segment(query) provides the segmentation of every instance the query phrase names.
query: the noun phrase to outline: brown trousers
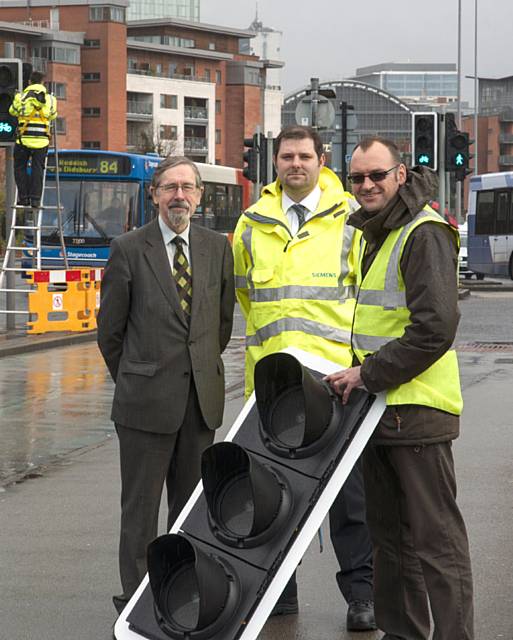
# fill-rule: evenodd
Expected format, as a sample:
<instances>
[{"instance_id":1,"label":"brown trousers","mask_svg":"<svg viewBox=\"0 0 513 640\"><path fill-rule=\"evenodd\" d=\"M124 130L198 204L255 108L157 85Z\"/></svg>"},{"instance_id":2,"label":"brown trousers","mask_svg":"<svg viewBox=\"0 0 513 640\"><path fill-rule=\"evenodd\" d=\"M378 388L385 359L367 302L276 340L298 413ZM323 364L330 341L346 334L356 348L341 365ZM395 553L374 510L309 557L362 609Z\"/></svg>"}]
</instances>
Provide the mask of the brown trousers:
<instances>
[{"instance_id":1,"label":"brown trousers","mask_svg":"<svg viewBox=\"0 0 513 640\"><path fill-rule=\"evenodd\" d=\"M368 445L364 453L364 473L367 507L367 517L373 544L375 613L377 626L387 633L402 640L428 640L430 632L430 608L434 623L433 640L473 640L473 588L467 535L462 516L456 503L456 485L451 442L423 446L380 446Z\"/></svg>"}]
</instances>

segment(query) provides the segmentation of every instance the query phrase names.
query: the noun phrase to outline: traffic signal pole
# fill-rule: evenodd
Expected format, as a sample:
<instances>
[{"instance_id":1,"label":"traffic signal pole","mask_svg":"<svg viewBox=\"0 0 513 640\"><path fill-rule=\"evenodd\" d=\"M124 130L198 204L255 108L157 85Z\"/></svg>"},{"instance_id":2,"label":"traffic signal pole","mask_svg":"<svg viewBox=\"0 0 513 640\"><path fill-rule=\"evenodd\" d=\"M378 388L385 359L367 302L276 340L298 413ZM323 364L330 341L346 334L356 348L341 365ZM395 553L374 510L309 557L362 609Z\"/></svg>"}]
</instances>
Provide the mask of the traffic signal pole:
<instances>
[{"instance_id":1,"label":"traffic signal pole","mask_svg":"<svg viewBox=\"0 0 513 640\"><path fill-rule=\"evenodd\" d=\"M7 244L11 231L11 217L8 213L10 204L14 203L15 191L13 149L13 145L6 143L5 150L5 158L6 162L5 171L5 194L6 242L6 251L7 249ZM9 290L5 294L6 298L5 301L7 311L15 311L15 294L13 290L15 289L15 271L7 271L5 275L5 287ZM16 314L12 313L6 313L6 331L14 331L15 325ZM15 257L14 252L10 252L9 259L7 265L8 268L14 268L15 264Z\"/></svg>"},{"instance_id":2,"label":"traffic signal pole","mask_svg":"<svg viewBox=\"0 0 513 640\"><path fill-rule=\"evenodd\" d=\"M445 208L446 189L445 162L445 149L446 127L445 114L439 114L439 128L438 132L439 136L438 166L439 188L439 211L440 215L444 216Z\"/></svg>"}]
</instances>

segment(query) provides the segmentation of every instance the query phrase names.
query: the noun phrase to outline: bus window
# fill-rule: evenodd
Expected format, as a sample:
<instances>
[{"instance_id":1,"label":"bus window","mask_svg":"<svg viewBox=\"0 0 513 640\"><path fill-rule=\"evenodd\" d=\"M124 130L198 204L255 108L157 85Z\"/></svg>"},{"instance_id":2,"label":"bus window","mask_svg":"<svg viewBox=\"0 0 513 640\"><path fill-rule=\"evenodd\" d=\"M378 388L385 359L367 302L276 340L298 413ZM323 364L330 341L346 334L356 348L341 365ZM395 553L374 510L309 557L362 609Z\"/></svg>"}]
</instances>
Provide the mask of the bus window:
<instances>
[{"instance_id":1,"label":"bus window","mask_svg":"<svg viewBox=\"0 0 513 640\"><path fill-rule=\"evenodd\" d=\"M223 216L223 217L228 215L228 208L227 187L226 185L216 184L215 187L215 215L218 216Z\"/></svg>"},{"instance_id":2,"label":"bus window","mask_svg":"<svg viewBox=\"0 0 513 640\"><path fill-rule=\"evenodd\" d=\"M510 197L509 207L509 211L508 224L506 233L507 233L512 236L513 232L513 196Z\"/></svg>"},{"instance_id":3,"label":"bus window","mask_svg":"<svg viewBox=\"0 0 513 640\"><path fill-rule=\"evenodd\" d=\"M228 185L228 215L235 217L237 217L241 214L242 210L242 187L239 185Z\"/></svg>"},{"instance_id":4,"label":"bus window","mask_svg":"<svg viewBox=\"0 0 513 640\"><path fill-rule=\"evenodd\" d=\"M507 233L508 223L508 217L510 205L510 196L508 191L501 191L496 193L496 203L497 209L495 233L498 235L504 235Z\"/></svg>"},{"instance_id":5,"label":"bus window","mask_svg":"<svg viewBox=\"0 0 513 640\"><path fill-rule=\"evenodd\" d=\"M141 226L146 223L150 221L156 217L158 213L157 209L154 205L150 190L151 182L144 182L144 220L140 219L134 218L134 224L137 226Z\"/></svg>"},{"instance_id":6,"label":"bus window","mask_svg":"<svg viewBox=\"0 0 513 640\"><path fill-rule=\"evenodd\" d=\"M477 193L476 218L475 231L476 235L494 235L495 231L494 216L494 191L481 191Z\"/></svg>"}]
</instances>

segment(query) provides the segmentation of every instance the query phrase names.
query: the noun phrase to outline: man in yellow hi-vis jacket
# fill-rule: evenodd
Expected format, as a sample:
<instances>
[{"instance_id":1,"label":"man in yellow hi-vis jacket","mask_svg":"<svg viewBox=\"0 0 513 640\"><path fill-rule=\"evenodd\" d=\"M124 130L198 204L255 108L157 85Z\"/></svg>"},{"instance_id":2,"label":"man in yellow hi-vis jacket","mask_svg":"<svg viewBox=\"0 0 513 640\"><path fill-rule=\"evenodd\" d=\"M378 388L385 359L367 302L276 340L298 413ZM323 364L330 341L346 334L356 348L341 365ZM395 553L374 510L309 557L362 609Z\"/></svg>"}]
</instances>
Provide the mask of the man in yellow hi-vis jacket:
<instances>
[{"instance_id":1,"label":"man in yellow hi-vis jacket","mask_svg":"<svg viewBox=\"0 0 513 640\"><path fill-rule=\"evenodd\" d=\"M34 70L30 77L29 85L21 93L17 93L9 110L10 114L18 118L18 125L17 138L14 150L14 169L15 179L18 190L18 205L38 207L40 203L42 190L44 166L50 138L50 122L57 117L57 107L56 98L47 92L46 88L42 82L44 75ZM31 165L31 175L27 171L29 160Z\"/></svg>"},{"instance_id":2,"label":"man in yellow hi-vis jacket","mask_svg":"<svg viewBox=\"0 0 513 640\"><path fill-rule=\"evenodd\" d=\"M261 198L241 216L234 234L234 255L237 297L246 319L246 395L252 392L254 366L262 357L289 347L296 347L347 366L351 365L350 336L354 305L354 288L359 234L345 224L346 218L358 206L351 195L345 192L339 179L325 164L322 141L316 131L308 127L294 126L285 128L277 137L274 161L279 179L263 189ZM365 503L362 474L358 462L330 510L330 535L340 566L336 577L340 590L348 603L347 626L349 630L375 630L372 596L372 567L371 544L365 516ZM298 612L297 587L294 575L276 604L273 614L289 614Z\"/></svg>"}]
</instances>

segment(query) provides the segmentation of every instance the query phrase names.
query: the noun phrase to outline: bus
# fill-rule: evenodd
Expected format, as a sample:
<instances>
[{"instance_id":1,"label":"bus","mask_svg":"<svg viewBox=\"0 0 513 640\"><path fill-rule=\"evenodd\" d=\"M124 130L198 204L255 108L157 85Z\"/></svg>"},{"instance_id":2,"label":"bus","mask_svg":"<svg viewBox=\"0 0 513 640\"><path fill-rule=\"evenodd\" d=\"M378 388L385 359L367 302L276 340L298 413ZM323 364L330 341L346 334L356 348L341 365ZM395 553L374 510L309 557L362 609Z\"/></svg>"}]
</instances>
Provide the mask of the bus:
<instances>
[{"instance_id":1,"label":"bus","mask_svg":"<svg viewBox=\"0 0 513 640\"><path fill-rule=\"evenodd\" d=\"M59 170L58 175L62 226L69 266L104 266L108 258L110 241L116 236L141 226L158 215L150 197L149 188L153 173L161 160L157 155L143 155L120 152L79 150L61 150L58 155ZM193 216L194 222L226 234L232 233L241 212L250 205L251 183L242 176L242 169L197 163L204 185L203 197ZM57 200L55 154L50 150L47 162L47 169L43 203L50 208L44 211L42 235L42 264L47 268L63 266L56 210ZM26 235L26 245L31 247L31 236Z\"/></svg>"},{"instance_id":2,"label":"bus","mask_svg":"<svg viewBox=\"0 0 513 640\"><path fill-rule=\"evenodd\" d=\"M469 206L467 219L468 225L468 268L477 274L478 279L483 275L508 276L513 280L513 172L502 172L475 176L470 179Z\"/></svg>"}]
</instances>

